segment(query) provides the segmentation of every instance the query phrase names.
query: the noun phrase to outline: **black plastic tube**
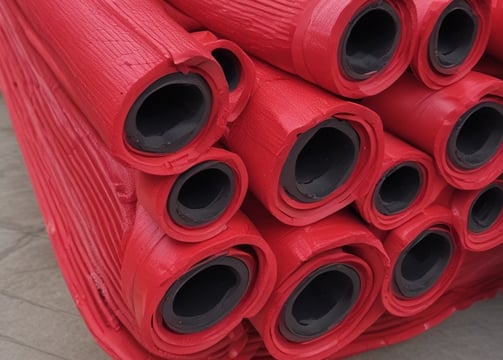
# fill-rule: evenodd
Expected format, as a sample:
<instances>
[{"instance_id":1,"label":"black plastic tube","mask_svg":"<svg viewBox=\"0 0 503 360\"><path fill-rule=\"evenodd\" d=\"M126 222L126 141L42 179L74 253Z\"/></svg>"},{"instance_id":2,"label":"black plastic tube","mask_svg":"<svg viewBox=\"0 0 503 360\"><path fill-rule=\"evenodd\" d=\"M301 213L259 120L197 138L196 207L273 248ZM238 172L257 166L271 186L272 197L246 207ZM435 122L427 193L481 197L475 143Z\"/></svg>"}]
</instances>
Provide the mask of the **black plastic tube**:
<instances>
[{"instance_id":1,"label":"black plastic tube","mask_svg":"<svg viewBox=\"0 0 503 360\"><path fill-rule=\"evenodd\" d=\"M343 264L335 264L320 268L313 272L302 281L291 294L285 303L279 321L280 333L291 342L305 342L316 338L328 332L344 319L356 302L360 293L361 285L358 273L350 266Z\"/></svg>"},{"instance_id":2,"label":"black plastic tube","mask_svg":"<svg viewBox=\"0 0 503 360\"><path fill-rule=\"evenodd\" d=\"M456 166L462 169L472 170L478 168L488 162L497 153L501 146L503 138L503 106L493 102L484 102L475 106L462 115L455 126L448 140L447 149L448 156L451 162Z\"/></svg>"},{"instance_id":3,"label":"black plastic tube","mask_svg":"<svg viewBox=\"0 0 503 360\"><path fill-rule=\"evenodd\" d=\"M502 213L503 207L503 188L499 185L491 185L480 192L479 194L473 202L469 212L468 221L468 227L471 232L476 233L481 233L486 231L494 225Z\"/></svg>"},{"instance_id":4,"label":"black plastic tube","mask_svg":"<svg viewBox=\"0 0 503 360\"><path fill-rule=\"evenodd\" d=\"M229 90L231 92L237 88L240 82L241 78L242 71L242 67L241 63L238 58L234 53L227 49L217 48L212 51L212 55L219 64L223 71L228 85Z\"/></svg>"},{"instance_id":5,"label":"black plastic tube","mask_svg":"<svg viewBox=\"0 0 503 360\"><path fill-rule=\"evenodd\" d=\"M223 214L230 204L233 198L236 187L236 179L233 171L229 166L224 163L216 161L206 161L191 168L179 176L175 182L168 197L167 206L167 210L169 215L174 222L185 227L198 227L206 225L216 220Z\"/></svg>"},{"instance_id":6,"label":"black plastic tube","mask_svg":"<svg viewBox=\"0 0 503 360\"><path fill-rule=\"evenodd\" d=\"M387 1L378 1L367 6L354 16L347 26L343 34L339 51L340 65L344 74L350 79L359 80L367 79L376 73L385 68L395 53L400 38L401 26L400 20L398 15L392 6Z\"/></svg>"},{"instance_id":7,"label":"black plastic tube","mask_svg":"<svg viewBox=\"0 0 503 360\"><path fill-rule=\"evenodd\" d=\"M187 334L202 331L209 328L224 319L239 303L247 291L250 281L249 269L244 262L236 258L227 256L221 256L201 264L193 268L174 283L167 292L161 304L161 309L163 321L166 327L178 333Z\"/></svg>"},{"instance_id":8,"label":"black plastic tube","mask_svg":"<svg viewBox=\"0 0 503 360\"><path fill-rule=\"evenodd\" d=\"M360 148L360 141L357 133L348 122L332 118L321 123L317 126L300 135L291 150L284 164L280 178L280 183L288 195L298 201L306 203L319 201L329 195L340 186L345 183L352 174L358 160Z\"/></svg>"},{"instance_id":9,"label":"black plastic tube","mask_svg":"<svg viewBox=\"0 0 503 360\"><path fill-rule=\"evenodd\" d=\"M175 73L166 76L156 81L145 90L134 103L127 116L124 129L126 142L135 149L144 152L156 154L165 154L174 152L189 144L207 124L212 109L212 92L206 81L201 76L191 73L187 74Z\"/></svg>"}]
</instances>

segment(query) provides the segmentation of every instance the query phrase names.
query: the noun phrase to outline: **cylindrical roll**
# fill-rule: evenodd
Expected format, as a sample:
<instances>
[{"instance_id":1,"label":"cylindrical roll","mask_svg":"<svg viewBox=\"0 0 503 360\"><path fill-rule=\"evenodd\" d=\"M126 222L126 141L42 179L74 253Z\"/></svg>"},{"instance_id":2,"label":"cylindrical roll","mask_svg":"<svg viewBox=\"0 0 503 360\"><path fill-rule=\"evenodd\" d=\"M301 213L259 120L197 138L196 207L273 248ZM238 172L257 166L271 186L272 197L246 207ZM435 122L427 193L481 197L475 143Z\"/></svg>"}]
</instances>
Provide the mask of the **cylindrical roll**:
<instances>
[{"instance_id":1,"label":"cylindrical roll","mask_svg":"<svg viewBox=\"0 0 503 360\"><path fill-rule=\"evenodd\" d=\"M225 139L227 145L243 159L249 172L250 189L254 194L275 217L287 224L299 226L315 222L348 205L354 200L358 191L366 192L378 171L376 164L381 163L383 150L382 143L382 126L377 114L360 105L342 100L297 79L257 62L257 85L248 105L240 117L234 123Z\"/></svg>"},{"instance_id":2,"label":"cylindrical roll","mask_svg":"<svg viewBox=\"0 0 503 360\"><path fill-rule=\"evenodd\" d=\"M435 200L437 193L441 190L445 183L442 178L438 176L433 161L430 156L401 141L392 135L385 133L382 139L384 144L384 158L380 166L379 175L369 192L362 194L356 199L355 206L364 219L374 226L382 230L388 230L400 226L416 215Z\"/></svg>"},{"instance_id":3,"label":"cylindrical roll","mask_svg":"<svg viewBox=\"0 0 503 360\"><path fill-rule=\"evenodd\" d=\"M264 60L284 70L298 75L344 97L357 98L376 94L388 87L401 75L410 62L415 42L416 10L412 0L348 0L284 1L280 4L276 1L240 0L229 2L225 0L168 0L172 5L201 22L207 28L236 42L247 51Z\"/></svg>"},{"instance_id":4,"label":"cylindrical roll","mask_svg":"<svg viewBox=\"0 0 503 360\"><path fill-rule=\"evenodd\" d=\"M163 4L164 9L168 15L186 30L189 32L202 31L204 30L204 27L196 20L188 16L180 11L176 8L165 1L162 1L162 6Z\"/></svg>"},{"instance_id":5,"label":"cylindrical roll","mask_svg":"<svg viewBox=\"0 0 503 360\"><path fill-rule=\"evenodd\" d=\"M242 214L238 213L228 224L226 230L207 242L189 244L172 240L163 233L140 206L138 210L134 228L130 235L122 264L122 288L125 299L136 319L142 344L154 353L182 355L202 351L215 345L221 340L245 318L255 315L268 299L276 280L276 263L274 255L249 220Z\"/></svg>"},{"instance_id":6,"label":"cylindrical roll","mask_svg":"<svg viewBox=\"0 0 503 360\"><path fill-rule=\"evenodd\" d=\"M414 0L418 15L418 28L417 35L419 39L412 60L411 67L417 77L428 87L435 89L450 85L464 77L476 64L483 54L487 45L491 29L490 22L491 0L436 0L432 1Z\"/></svg>"},{"instance_id":7,"label":"cylindrical roll","mask_svg":"<svg viewBox=\"0 0 503 360\"><path fill-rule=\"evenodd\" d=\"M196 242L206 240L225 230L227 223L239 209L245 196L248 185L248 179L246 167L238 156L228 151L217 148L213 148L201 157L198 163L180 175L160 176L141 173L137 174L136 190L139 201L170 238L186 242Z\"/></svg>"},{"instance_id":8,"label":"cylindrical roll","mask_svg":"<svg viewBox=\"0 0 503 360\"><path fill-rule=\"evenodd\" d=\"M465 191L458 191L454 193L452 200L451 206L453 213L453 221L457 230L461 235L465 248L472 251L487 251L503 243L503 218L502 214L503 206L503 180L497 180L481 190Z\"/></svg>"},{"instance_id":9,"label":"cylindrical roll","mask_svg":"<svg viewBox=\"0 0 503 360\"><path fill-rule=\"evenodd\" d=\"M464 255L460 237L453 225L450 210L440 206L428 207L424 212L388 234L384 240L384 246L391 262L392 276L384 279L382 291L382 299L387 311L396 316L403 317L415 315L426 309L438 300L447 289L456 276Z\"/></svg>"},{"instance_id":10,"label":"cylindrical roll","mask_svg":"<svg viewBox=\"0 0 503 360\"><path fill-rule=\"evenodd\" d=\"M382 313L383 309L379 297L382 281L388 274L388 259L379 240L348 212L340 212L313 225L294 229L278 222L259 207L253 207L248 204L246 210L253 215L256 224L266 240L270 244L278 259L278 283L269 301L256 317L250 319L261 336L270 355L276 359L318 359L325 358L341 349L353 340L373 323Z\"/></svg>"},{"instance_id":11,"label":"cylindrical roll","mask_svg":"<svg viewBox=\"0 0 503 360\"><path fill-rule=\"evenodd\" d=\"M407 73L391 88L376 96L364 100L363 104L376 111L381 117L386 130L433 156L439 172L449 184L457 188L470 190L484 187L496 179L503 170L503 149L501 145L503 137L503 82L484 74L472 72L458 82L438 91L428 89L411 75Z\"/></svg>"},{"instance_id":12,"label":"cylindrical roll","mask_svg":"<svg viewBox=\"0 0 503 360\"><path fill-rule=\"evenodd\" d=\"M501 61L503 61L503 49L502 45L503 41L503 0L493 0L492 5L491 17L492 23L492 29L490 38L488 46L488 51L491 55L495 57Z\"/></svg>"},{"instance_id":13,"label":"cylindrical roll","mask_svg":"<svg viewBox=\"0 0 503 360\"><path fill-rule=\"evenodd\" d=\"M173 174L184 170L221 137L225 130L228 119L229 107L228 103L229 93L223 72L212 56L182 28L164 13L160 3L153 1L123 1L119 4L113 1L74 1L70 3L60 0L45 2L28 0L19 3L18 14L37 51L42 55L65 88L112 153L134 167L146 172L158 174Z\"/></svg>"},{"instance_id":14,"label":"cylindrical roll","mask_svg":"<svg viewBox=\"0 0 503 360\"><path fill-rule=\"evenodd\" d=\"M222 69L226 79L229 90L229 96L230 110L229 121L233 121L241 114L248 102L255 84L256 76L254 64L247 54L238 46L234 43L228 40L218 38L213 34L207 31L193 32L192 36L204 45L206 49L210 52Z\"/></svg>"}]
</instances>

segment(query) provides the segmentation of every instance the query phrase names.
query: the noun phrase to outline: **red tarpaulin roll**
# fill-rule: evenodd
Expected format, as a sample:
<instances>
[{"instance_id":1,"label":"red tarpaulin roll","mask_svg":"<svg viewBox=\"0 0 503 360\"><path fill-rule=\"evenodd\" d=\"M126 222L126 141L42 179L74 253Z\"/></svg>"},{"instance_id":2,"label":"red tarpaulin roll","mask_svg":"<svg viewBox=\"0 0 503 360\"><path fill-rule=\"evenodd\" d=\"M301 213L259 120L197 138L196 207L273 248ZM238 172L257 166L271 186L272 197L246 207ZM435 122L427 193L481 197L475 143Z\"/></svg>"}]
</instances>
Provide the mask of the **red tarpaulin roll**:
<instances>
[{"instance_id":1,"label":"red tarpaulin roll","mask_svg":"<svg viewBox=\"0 0 503 360\"><path fill-rule=\"evenodd\" d=\"M192 18L181 12L177 9L165 1L161 1L162 5L167 14L180 25L185 29L190 32L201 31L205 28L196 20Z\"/></svg>"},{"instance_id":2,"label":"red tarpaulin roll","mask_svg":"<svg viewBox=\"0 0 503 360\"><path fill-rule=\"evenodd\" d=\"M492 29L490 38L488 46L488 52L493 56L497 58L501 61L503 61L503 4L503 0L493 0L492 7L491 15L492 25Z\"/></svg>"},{"instance_id":3,"label":"red tarpaulin roll","mask_svg":"<svg viewBox=\"0 0 503 360\"><path fill-rule=\"evenodd\" d=\"M238 156L223 149L213 148L199 159L199 163L195 165L180 175L160 176L141 173L137 174L136 190L140 202L165 232L169 236L175 239L186 242L196 242L206 240L225 230L227 223L239 209L245 196L248 185L248 179L246 167Z\"/></svg>"},{"instance_id":4,"label":"red tarpaulin roll","mask_svg":"<svg viewBox=\"0 0 503 360\"><path fill-rule=\"evenodd\" d=\"M113 154L142 171L158 174L173 174L184 170L213 144L225 131L229 110L227 85L221 69L211 55L183 29L165 14L160 3L152 0L142 1L123 1L119 4L112 1L75 1L71 3L61 0L43 2L27 0L18 3L19 7L11 0L8 6L14 10L32 44L52 69L61 83Z\"/></svg>"},{"instance_id":5,"label":"red tarpaulin roll","mask_svg":"<svg viewBox=\"0 0 503 360\"><path fill-rule=\"evenodd\" d=\"M412 60L411 67L416 76L427 86L433 89L437 89L452 84L465 76L476 64L483 54L487 45L491 29L490 20L491 0L436 0L430 1L414 0L418 15L418 26L417 35L419 39Z\"/></svg>"},{"instance_id":6,"label":"red tarpaulin roll","mask_svg":"<svg viewBox=\"0 0 503 360\"><path fill-rule=\"evenodd\" d=\"M503 149L501 145L503 137L503 82L484 74L471 72L459 82L437 91L426 88L410 74L406 74L391 88L376 96L364 100L363 104L376 111L381 117L386 130L433 156L439 172L449 184L457 188L470 190L484 187L496 179L503 172Z\"/></svg>"},{"instance_id":7,"label":"red tarpaulin roll","mask_svg":"<svg viewBox=\"0 0 503 360\"><path fill-rule=\"evenodd\" d=\"M400 227L393 230L384 238L384 247L391 260L392 276L384 279L382 291L382 299L387 311L396 316L411 316L419 313L435 303L445 292L457 274L465 252L462 246L460 236L452 224L451 213L449 209L438 206L433 206L425 209L423 213L412 219Z\"/></svg>"},{"instance_id":8,"label":"red tarpaulin roll","mask_svg":"<svg viewBox=\"0 0 503 360\"><path fill-rule=\"evenodd\" d=\"M503 180L499 180L480 190L466 191L458 191L453 194L451 206L453 214L453 222L461 236L464 247L472 251L486 251L503 243L503 219L502 215L503 203Z\"/></svg>"},{"instance_id":9,"label":"red tarpaulin roll","mask_svg":"<svg viewBox=\"0 0 503 360\"><path fill-rule=\"evenodd\" d=\"M225 0L167 0L170 4L197 20L210 30L236 42L250 53L284 70L296 74L329 90L345 97L358 98L378 93L392 84L403 72L410 62L415 44L416 10L412 0L389 0L383 1L361 0L321 0L276 1L240 0L229 2Z\"/></svg>"},{"instance_id":10,"label":"red tarpaulin roll","mask_svg":"<svg viewBox=\"0 0 503 360\"><path fill-rule=\"evenodd\" d=\"M367 222L382 230L389 230L405 223L420 212L435 200L438 194L446 185L442 178L438 175L432 159L427 155L389 134L385 133L382 139L384 146L384 158L380 166L379 175L371 187L370 191L359 196L355 202L355 207Z\"/></svg>"},{"instance_id":11,"label":"red tarpaulin roll","mask_svg":"<svg viewBox=\"0 0 503 360\"><path fill-rule=\"evenodd\" d=\"M257 62L257 85L248 105L240 117L234 122L229 134L225 138L226 144L244 160L249 173L250 190L276 218L287 224L299 226L315 222L348 205L355 199L358 191L366 192L377 175L378 168L374 165L381 163L383 151L381 122L376 114L363 106L339 99L298 79Z\"/></svg>"},{"instance_id":12,"label":"red tarpaulin roll","mask_svg":"<svg viewBox=\"0 0 503 360\"><path fill-rule=\"evenodd\" d=\"M139 325L140 336L143 344L149 349L154 349L171 354L189 354L207 349L220 341L246 317L254 316L265 303L275 283L276 267L274 256L251 222L242 214L238 214L228 224L226 230L207 242L188 244L168 239L149 218L145 211L139 208L136 218L136 222L125 250L121 273L123 294Z\"/></svg>"},{"instance_id":13,"label":"red tarpaulin roll","mask_svg":"<svg viewBox=\"0 0 503 360\"><path fill-rule=\"evenodd\" d=\"M348 212L340 212L308 227L294 229L278 222L255 204L248 204L246 209L252 216L259 229L277 256L278 264L278 283L270 299L258 316L251 319L262 338L271 356L277 359L318 359L325 358L341 349L371 325L381 314L383 310L379 297L383 279L388 276L388 260L380 242L368 229Z\"/></svg>"}]
</instances>

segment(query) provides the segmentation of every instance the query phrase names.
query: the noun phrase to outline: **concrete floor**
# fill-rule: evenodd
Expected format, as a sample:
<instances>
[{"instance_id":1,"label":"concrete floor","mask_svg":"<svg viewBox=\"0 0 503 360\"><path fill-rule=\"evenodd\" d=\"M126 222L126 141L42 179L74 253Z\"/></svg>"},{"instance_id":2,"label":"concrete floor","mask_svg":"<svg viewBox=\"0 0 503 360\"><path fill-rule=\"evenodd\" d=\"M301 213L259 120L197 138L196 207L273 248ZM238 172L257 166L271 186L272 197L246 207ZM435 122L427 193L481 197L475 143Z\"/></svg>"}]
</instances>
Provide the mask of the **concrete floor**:
<instances>
[{"instance_id":1,"label":"concrete floor","mask_svg":"<svg viewBox=\"0 0 503 360\"><path fill-rule=\"evenodd\" d=\"M33 193L15 137L10 124L4 103L0 96L0 360L49 360L53 359L96 360L108 358L93 340L75 307L59 271ZM407 359L479 359L492 360L503 359L503 295L495 299L477 304L470 309L454 316L445 323L406 343L358 356L354 360Z\"/></svg>"}]
</instances>

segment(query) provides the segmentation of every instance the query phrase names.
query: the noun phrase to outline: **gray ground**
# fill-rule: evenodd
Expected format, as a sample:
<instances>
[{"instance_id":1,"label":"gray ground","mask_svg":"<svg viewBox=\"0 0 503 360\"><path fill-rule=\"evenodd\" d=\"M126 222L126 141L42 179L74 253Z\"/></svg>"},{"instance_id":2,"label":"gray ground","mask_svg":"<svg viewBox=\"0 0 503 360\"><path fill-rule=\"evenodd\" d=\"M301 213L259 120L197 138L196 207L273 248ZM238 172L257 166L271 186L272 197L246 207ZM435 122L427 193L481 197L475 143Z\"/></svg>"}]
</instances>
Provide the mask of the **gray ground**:
<instances>
[{"instance_id":1,"label":"gray ground","mask_svg":"<svg viewBox=\"0 0 503 360\"><path fill-rule=\"evenodd\" d=\"M0 360L42 360L65 359L99 360L108 358L94 342L73 303L56 264L52 251L8 117L4 102L0 96ZM477 304L468 310L457 314L443 324L418 337L403 344L357 356L355 360L404 359L477 359L494 360L503 359L503 295L495 299Z\"/></svg>"}]
</instances>

